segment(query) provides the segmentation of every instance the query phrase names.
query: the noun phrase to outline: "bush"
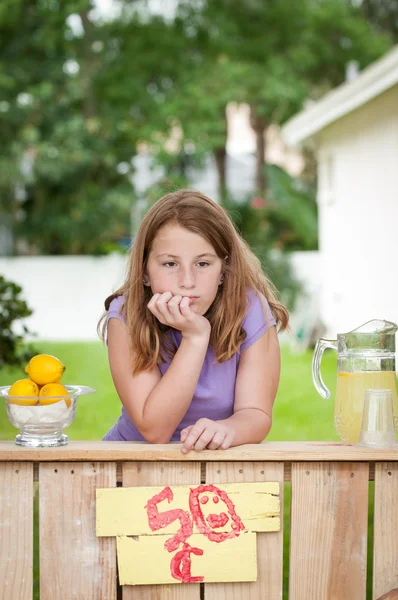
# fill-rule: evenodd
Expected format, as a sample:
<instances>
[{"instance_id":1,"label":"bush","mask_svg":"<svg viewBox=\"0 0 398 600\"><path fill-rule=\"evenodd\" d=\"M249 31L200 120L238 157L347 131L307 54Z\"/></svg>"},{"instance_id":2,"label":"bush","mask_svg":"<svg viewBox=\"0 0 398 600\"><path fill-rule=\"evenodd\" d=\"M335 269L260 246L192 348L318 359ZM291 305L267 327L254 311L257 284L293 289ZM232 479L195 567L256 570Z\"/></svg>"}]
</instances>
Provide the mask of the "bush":
<instances>
[{"instance_id":1,"label":"bush","mask_svg":"<svg viewBox=\"0 0 398 600\"><path fill-rule=\"evenodd\" d=\"M19 321L31 315L32 311L24 300L19 297L23 289L16 284L7 280L2 276L0 276L0 368L7 366L24 366L37 351L31 345L27 345L24 341L24 336L31 334L26 326L22 325L23 335L16 332L14 326L15 322Z\"/></svg>"},{"instance_id":2,"label":"bush","mask_svg":"<svg viewBox=\"0 0 398 600\"><path fill-rule=\"evenodd\" d=\"M295 303L298 296L302 291L301 283L296 279L291 266L288 254L278 248L273 237L270 233L271 228L266 209L260 205L256 206L256 200L263 200L260 198L249 198L239 203L231 199L224 201L223 205L227 210L232 220L239 231L261 263L265 273L277 289L282 300L290 311L294 310Z\"/></svg>"}]
</instances>

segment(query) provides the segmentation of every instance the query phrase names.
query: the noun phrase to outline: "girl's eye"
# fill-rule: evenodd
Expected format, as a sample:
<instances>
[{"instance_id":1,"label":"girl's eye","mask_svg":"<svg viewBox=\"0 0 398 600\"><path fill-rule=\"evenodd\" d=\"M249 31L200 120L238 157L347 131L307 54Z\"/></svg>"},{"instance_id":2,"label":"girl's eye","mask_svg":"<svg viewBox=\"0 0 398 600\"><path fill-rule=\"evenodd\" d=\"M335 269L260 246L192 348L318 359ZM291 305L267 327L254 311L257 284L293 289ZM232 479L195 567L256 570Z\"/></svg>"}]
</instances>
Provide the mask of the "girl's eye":
<instances>
[{"instance_id":1,"label":"girl's eye","mask_svg":"<svg viewBox=\"0 0 398 600\"><path fill-rule=\"evenodd\" d=\"M163 266L170 268L175 266L178 264L174 261L168 261L164 263L163 262ZM201 261L197 263L201 268L209 266L209 263L205 261Z\"/></svg>"}]
</instances>

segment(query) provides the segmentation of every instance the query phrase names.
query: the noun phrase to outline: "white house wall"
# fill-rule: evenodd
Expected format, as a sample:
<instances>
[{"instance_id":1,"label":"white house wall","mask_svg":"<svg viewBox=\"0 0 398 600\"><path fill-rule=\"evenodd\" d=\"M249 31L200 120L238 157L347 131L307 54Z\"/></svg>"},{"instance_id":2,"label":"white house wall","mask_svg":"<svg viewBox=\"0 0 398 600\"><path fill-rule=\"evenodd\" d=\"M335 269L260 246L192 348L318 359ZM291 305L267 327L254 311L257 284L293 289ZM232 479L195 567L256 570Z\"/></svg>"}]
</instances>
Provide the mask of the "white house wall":
<instances>
[{"instance_id":1,"label":"white house wall","mask_svg":"<svg viewBox=\"0 0 398 600\"><path fill-rule=\"evenodd\" d=\"M0 258L0 275L20 285L23 289L21 296L33 311L33 315L24 321L30 330L37 335L37 339L59 341L86 341L98 339L96 332L97 323L104 310L104 301L123 281L126 263L125 258L117 253L104 257L78 256L56 256Z\"/></svg>"},{"instance_id":2,"label":"white house wall","mask_svg":"<svg viewBox=\"0 0 398 600\"><path fill-rule=\"evenodd\" d=\"M398 85L331 125L322 131L317 141L319 149L319 221L320 259L322 274L320 313L330 336L350 330L370 319L379 318L398 322L398 279L395 269L398 253Z\"/></svg>"},{"instance_id":3,"label":"white house wall","mask_svg":"<svg viewBox=\"0 0 398 600\"><path fill-rule=\"evenodd\" d=\"M98 320L102 314L105 300L123 281L126 268L126 258L118 253L104 257L76 256L59 256L0 258L0 275L22 286L23 290L21 295L33 310L33 315L24 321L31 331L37 333L37 339L59 341L88 341L97 339L96 328ZM292 257L292 264L297 278L301 280L308 294L308 303L316 303L319 286L318 252L296 252ZM300 308L298 316L301 324L303 312ZM305 299L305 314L308 305Z\"/></svg>"}]
</instances>

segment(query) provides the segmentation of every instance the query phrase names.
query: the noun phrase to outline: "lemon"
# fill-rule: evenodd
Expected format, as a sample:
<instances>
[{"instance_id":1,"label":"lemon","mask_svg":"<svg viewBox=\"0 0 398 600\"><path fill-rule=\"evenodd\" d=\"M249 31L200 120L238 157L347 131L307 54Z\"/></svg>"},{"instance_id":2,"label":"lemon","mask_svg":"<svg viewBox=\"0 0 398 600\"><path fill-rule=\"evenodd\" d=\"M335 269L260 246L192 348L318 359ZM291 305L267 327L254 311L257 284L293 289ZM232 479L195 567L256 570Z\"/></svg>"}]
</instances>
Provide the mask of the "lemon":
<instances>
[{"instance_id":1,"label":"lemon","mask_svg":"<svg viewBox=\"0 0 398 600\"><path fill-rule=\"evenodd\" d=\"M33 381L29 379L21 379L13 383L8 393L9 396L16 396L13 398L9 398L9 404L17 404L23 406L31 406L36 404L38 400L39 390L37 384Z\"/></svg>"},{"instance_id":2,"label":"lemon","mask_svg":"<svg viewBox=\"0 0 398 600\"><path fill-rule=\"evenodd\" d=\"M42 385L59 382L65 370L65 367L60 360L53 356L46 354L40 354L33 357L29 362L24 371L29 375L30 379L37 383L38 385Z\"/></svg>"},{"instance_id":3,"label":"lemon","mask_svg":"<svg viewBox=\"0 0 398 600\"><path fill-rule=\"evenodd\" d=\"M60 398L60 396L68 396L68 391L62 384L58 383L50 383L45 385L40 389L39 396L39 403L42 405L48 405L56 403L62 400L64 400L69 409L71 403L71 398L67 397Z\"/></svg>"}]
</instances>

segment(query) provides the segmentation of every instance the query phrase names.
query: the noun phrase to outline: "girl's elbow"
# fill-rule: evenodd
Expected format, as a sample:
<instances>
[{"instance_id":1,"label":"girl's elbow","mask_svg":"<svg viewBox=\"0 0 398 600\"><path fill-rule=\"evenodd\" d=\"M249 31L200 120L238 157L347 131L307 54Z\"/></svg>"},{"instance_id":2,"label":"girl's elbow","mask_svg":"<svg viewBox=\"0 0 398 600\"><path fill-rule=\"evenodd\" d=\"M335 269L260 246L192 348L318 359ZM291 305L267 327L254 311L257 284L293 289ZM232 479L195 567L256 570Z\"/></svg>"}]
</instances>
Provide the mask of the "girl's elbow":
<instances>
[{"instance_id":1,"label":"girl's elbow","mask_svg":"<svg viewBox=\"0 0 398 600\"><path fill-rule=\"evenodd\" d=\"M149 429L141 428L140 433L148 443L155 444L166 444L170 442L172 435L168 434L163 431L157 431L153 429Z\"/></svg>"},{"instance_id":2,"label":"girl's elbow","mask_svg":"<svg viewBox=\"0 0 398 600\"><path fill-rule=\"evenodd\" d=\"M153 444L167 444L170 442L171 438L171 436L167 436L167 437L159 435L159 436L153 435L155 436L150 436L150 439L146 440L150 443Z\"/></svg>"},{"instance_id":3,"label":"girl's elbow","mask_svg":"<svg viewBox=\"0 0 398 600\"><path fill-rule=\"evenodd\" d=\"M264 423L263 424L258 433L258 435L255 443L261 443L265 440L269 433L271 429L272 425L272 419L269 415L265 415Z\"/></svg>"},{"instance_id":4,"label":"girl's elbow","mask_svg":"<svg viewBox=\"0 0 398 600\"><path fill-rule=\"evenodd\" d=\"M145 411L145 406L143 411L138 428L141 434L145 439L148 442L152 444L166 444L170 442L173 432L165 431L165 427L160 424L154 423L149 419Z\"/></svg>"},{"instance_id":5,"label":"girl's elbow","mask_svg":"<svg viewBox=\"0 0 398 600\"><path fill-rule=\"evenodd\" d=\"M152 423L148 422L144 414L138 418L134 419L127 409L125 404L126 411L132 421L145 441L152 444L166 444L170 442L172 436L172 432L170 433L164 430L164 428L161 429Z\"/></svg>"}]
</instances>

